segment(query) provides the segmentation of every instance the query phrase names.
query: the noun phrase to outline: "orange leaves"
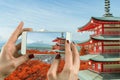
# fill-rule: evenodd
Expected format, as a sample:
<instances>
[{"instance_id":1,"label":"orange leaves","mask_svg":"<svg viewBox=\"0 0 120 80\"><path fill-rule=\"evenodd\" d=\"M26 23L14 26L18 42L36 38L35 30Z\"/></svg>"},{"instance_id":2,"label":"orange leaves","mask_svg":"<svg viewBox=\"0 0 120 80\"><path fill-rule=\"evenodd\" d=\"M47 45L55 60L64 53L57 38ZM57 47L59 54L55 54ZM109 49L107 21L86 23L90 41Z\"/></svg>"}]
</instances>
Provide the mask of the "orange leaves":
<instances>
[{"instance_id":1,"label":"orange leaves","mask_svg":"<svg viewBox=\"0 0 120 80\"><path fill-rule=\"evenodd\" d=\"M6 80L45 80L46 79L46 75L48 70L50 66L50 64L47 64L37 60L31 60L27 62L18 67L12 74L5 79Z\"/></svg>"},{"instance_id":2,"label":"orange leaves","mask_svg":"<svg viewBox=\"0 0 120 80\"><path fill-rule=\"evenodd\" d=\"M50 64L43 62L39 60L30 60L26 62L19 66L12 74L8 76L5 80L47 80L47 73L50 67ZM41 52L38 50L27 50L28 53L30 53L34 54L32 53L37 54L43 54L43 52ZM62 70L64 65L64 61L62 60L61 60L58 70L58 72L61 72ZM56 54L53 52L48 52L51 54ZM46 50L45 54L47 52Z\"/></svg>"},{"instance_id":3,"label":"orange leaves","mask_svg":"<svg viewBox=\"0 0 120 80\"><path fill-rule=\"evenodd\" d=\"M50 67L50 64L43 62L39 60L30 60L26 62L19 66L12 74L8 76L5 80L47 80L47 73ZM50 51L51 52L45 51L43 51L31 49L32 50L27 50L27 53L36 54L56 54L56 52ZM63 68L64 64L64 60L61 60L58 70L58 72L61 72Z\"/></svg>"},{"instance_id":4,"label":"orange leaves","mask_svg":"<svg viewBox=\"0 0 120 80\"><path fill-rule=\"evenodd\" d=\"M82 56L88 54L88 48L87 48L83 46L82 45L80 52L80 56Z\"/></svg>"}]
</instances>

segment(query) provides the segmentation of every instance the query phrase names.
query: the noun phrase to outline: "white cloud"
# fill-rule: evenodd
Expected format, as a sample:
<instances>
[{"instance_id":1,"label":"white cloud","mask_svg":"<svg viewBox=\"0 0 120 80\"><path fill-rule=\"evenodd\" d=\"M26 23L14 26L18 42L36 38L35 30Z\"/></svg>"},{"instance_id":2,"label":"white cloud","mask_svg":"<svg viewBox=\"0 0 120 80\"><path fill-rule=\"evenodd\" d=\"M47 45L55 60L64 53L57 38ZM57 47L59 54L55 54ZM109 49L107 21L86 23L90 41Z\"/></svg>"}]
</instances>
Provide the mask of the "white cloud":
<instances>
[{"instance_id":1,"label":"white cloud","mask_svg":"<svg viewBox=\"0 0 120 80\"><path fill-rule=\"evenodd\" d=\"M43 28L40 29L35 31L37 31L44 32L49 31Z\"/></svg>"}]
</instances>

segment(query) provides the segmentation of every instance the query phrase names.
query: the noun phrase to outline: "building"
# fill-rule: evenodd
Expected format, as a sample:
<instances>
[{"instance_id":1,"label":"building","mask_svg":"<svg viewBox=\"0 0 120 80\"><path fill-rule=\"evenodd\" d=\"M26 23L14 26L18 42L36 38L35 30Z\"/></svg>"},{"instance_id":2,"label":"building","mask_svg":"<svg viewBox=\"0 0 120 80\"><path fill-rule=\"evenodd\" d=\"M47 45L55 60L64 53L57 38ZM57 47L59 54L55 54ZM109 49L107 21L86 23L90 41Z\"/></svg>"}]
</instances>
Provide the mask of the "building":
<instances>
[{"instance_id":1,"label":"building","mask_svg":"<svg viewBox=\"0 0 120 80\"><path fill-rule=\"evenodd\" d=\"M88 23L84 26L80 28L78 28L78 32L88 31L92 31L95 33L89 37L91 39L86 42L82 43L78 43L78 45L84 47L85 49L84 56L83 54L80 58L82 63L83 62L85 63L80 65L88 64L87 65L88 70L81 70L79 73L80 80L88 80L86 77L90 77L90 79L89 80L102 80L106 79L108 80L115 79L120 79L120 77L117 76L120 75L120 17L114 17L110 12L110 2L109 0L105 0L105 15L104 13L103 17L92 17ZM84 78L82 75L86 75ZM90 76L91 73L92 76ZM89 72L90 74L88 74ZM116 75L116 78L115 77Z\"/></svg>"},{"instance_id":2,"label":"building","mask_svg":"<svg viewBox=\"0 0 120 80\"><path fill-rule=\"evenodd\" d=\"M52 50L56 52L58 52L64 54L65 52L65 40L67 40L63 37L63 33L62 32L61 37L58 37L51 42L55 42L56 44L52 46Z\"/></svg>"}]
</instances>

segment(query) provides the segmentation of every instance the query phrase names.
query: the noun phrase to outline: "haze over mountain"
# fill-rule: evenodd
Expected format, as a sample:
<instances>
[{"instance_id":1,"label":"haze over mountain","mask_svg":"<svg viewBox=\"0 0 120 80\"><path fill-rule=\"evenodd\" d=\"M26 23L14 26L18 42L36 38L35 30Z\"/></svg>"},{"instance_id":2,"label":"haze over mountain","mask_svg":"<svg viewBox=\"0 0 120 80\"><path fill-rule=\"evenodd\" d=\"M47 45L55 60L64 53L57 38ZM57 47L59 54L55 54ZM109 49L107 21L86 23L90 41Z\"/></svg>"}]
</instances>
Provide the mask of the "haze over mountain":
<instances>
[{"instance_id":1,"label":"haze over mountain","mask_svg":"<svg viewBox=\"0 0 120 80\"><path fill-rule=\"evenodd\" d=\"M44 41L35 41L37 42L29 43L26 45L29 47L51 47L51 45L43 42Z\"/></svg>"}]
</instances>

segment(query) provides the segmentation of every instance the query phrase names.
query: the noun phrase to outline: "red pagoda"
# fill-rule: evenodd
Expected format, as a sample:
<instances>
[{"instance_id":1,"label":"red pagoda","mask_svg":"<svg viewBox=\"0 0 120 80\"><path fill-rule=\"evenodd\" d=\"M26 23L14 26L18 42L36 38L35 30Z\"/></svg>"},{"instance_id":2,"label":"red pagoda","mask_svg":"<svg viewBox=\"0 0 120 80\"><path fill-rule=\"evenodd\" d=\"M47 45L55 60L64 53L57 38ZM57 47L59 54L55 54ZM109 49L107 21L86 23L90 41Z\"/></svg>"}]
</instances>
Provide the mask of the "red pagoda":
<instances>
[{"instance_id":1,"label":"red pagoda","mask_svg":"<svg viewBox=\"0 0 120 80\"><path fill-rule=\"evenodd\" d=\"M91 39L86 42L82 43L78 43L79 46L83 48L84 48L84 54L82 54L80 58L81 62L81 67L85 66L85 68L81 68L81 72L80 70L79 75L80 80L113 80L120 80L120 17L115 17L111 14L110 13L110 2L109 0L105 0L105 15L104 13L103 17L92 17L90 21L84 26L80 28L78 28L78 32L88 31L92 31L95 33L89 37ZM87 70L82 70L82 69L86 69ZM88 78L89 76L89 79Z\"/></svg>"},{"instance_id":2,"label":"red pagoda","mask_svg":"<svg viewBox=\"0 0 120 80\"><path fill-rule=\"evenodd\" d=\"M63 32L61 35L63 36L60 37L58 37L52 41L56 43L56 44L52 46L52 50L56 52L62 53L63 54L65 50L65 39L63 35Z\"/></svg>"}]
</instances>

